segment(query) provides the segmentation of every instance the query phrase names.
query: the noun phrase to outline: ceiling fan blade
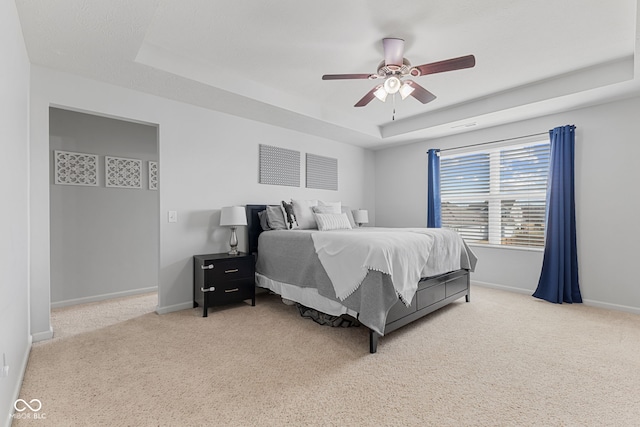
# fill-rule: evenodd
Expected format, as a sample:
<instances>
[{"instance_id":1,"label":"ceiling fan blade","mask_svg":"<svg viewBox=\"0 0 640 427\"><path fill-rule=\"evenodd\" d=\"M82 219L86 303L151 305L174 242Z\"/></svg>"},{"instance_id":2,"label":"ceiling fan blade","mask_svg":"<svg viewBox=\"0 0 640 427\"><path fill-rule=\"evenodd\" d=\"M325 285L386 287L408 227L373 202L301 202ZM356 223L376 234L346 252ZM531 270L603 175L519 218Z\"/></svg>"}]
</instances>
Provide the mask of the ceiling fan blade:
<instances>
[{"instance_id":1,"label":"ceiling fan blade","mask_svg":"<svg viewBox=\"0 0 640 427\"><path fill-rule=\"evenodd\" d=\"M420 85L412 81L407 81L406 83L411 85L415 89L409 94L422 103L425 104L432 101L436 99L436 96L430 92Z\"/></svg>"},{"instance_id":2,"label":"ceiling fan blade","mask_svg":"<svg viewBox=\"0 0 640 427\"><path fill-rule=\"evenodd\" d=\"M418 69L422 75L432 74L473 67L475 66L475 57L472 55L468 55L460 57L422 65L416 66L414 68Z\"/></svg>"},{"instance_id":3,"label":"ceiling fan blade","mask_svg":"<svg viewBox=\"0 0 640 427\"><path fill-rule=\"evenodd\" d=\"M375 98L374 92L382 85L378 85L371 90L361 99L353 106L356 107L362 107L367 105L371 100Z\"/></svg>"},{"instance_id":4,"label":"ceiling fan blade","mask_svg":"<svg viewBox=\"0 0 640 427\"><path fill-rule=\"evenodd\" d=\"M404 45L404 40L396 38L385 38L381 41L383 42L384 57L385 65L394 65L401 66L403 65Z\"/></svg>"},{"instance_id":5,"label":"ceiling fan blade","mask_svg":"<svg viewBox=\"0 0 640 427\"><path fill-rule=\"evenodd\" d=\"M322 80L331 80L352 79L368 79L373 75L369 74L327 74L329 75L324 75L322 76Z\"/></svg>"}]
</instances>

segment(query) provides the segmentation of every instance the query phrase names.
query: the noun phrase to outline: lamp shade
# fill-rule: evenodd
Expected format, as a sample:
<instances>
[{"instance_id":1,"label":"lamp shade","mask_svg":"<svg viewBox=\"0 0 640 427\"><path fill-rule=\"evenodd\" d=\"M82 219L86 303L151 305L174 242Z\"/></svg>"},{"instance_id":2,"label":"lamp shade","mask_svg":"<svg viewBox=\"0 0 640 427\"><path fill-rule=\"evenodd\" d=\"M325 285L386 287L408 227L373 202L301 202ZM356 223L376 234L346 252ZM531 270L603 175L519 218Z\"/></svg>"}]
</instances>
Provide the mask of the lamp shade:
<instances>
[{"instance_id":1,"label":"lamp shade","mask_svg":"<svg viewBox=\"0 0 640 427\"><path fill-rule=\"evenodd\" d=\"M247 222L245 208L241 206L233 206L231 207L223 207L221 211L220 226L242 226L247 225Z\"/></svg>"},{"instance_id":2,"label":"lamp shade","mask_svg":"<svg viewBox=\"0 0 640 427\"><path fill-rule=\"evenodd\" d=\"M374 96L380 100L380 101L385 102L386 98L388 94L383 85L379 85L374 92Z\"/></svg>"},{"instance_id":3,"label":"lamp shade","mask_svg":"<svg viewBox=\"0 0 640 427\"><path fill-rule=\"evenodd\" d=\"M361 209L357 210L354 210L353 213L354 221L359 224L365 224L369 222L368 215L368 211L366 210Z\"/></svg>"},{"instance_id":4,"label":"lamp shade","mask_svg":"<svg viewBox=\"0 0 640 427\"><path fill-rule=\"evenodd\" d=\"M412 81L408 81L403 83L399 90L399 92L403 100L405 99L414 92L415 88L411 85Z\"/></svg>"}]
</instances>

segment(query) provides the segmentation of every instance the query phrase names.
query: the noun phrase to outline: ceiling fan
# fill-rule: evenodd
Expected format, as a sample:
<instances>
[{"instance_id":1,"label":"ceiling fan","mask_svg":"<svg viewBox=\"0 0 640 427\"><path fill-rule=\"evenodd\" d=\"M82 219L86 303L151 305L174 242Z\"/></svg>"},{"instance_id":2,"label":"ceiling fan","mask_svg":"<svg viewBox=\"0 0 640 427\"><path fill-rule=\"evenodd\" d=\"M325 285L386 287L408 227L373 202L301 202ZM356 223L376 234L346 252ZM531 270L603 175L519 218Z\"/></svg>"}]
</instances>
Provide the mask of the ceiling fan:
<instances>
[{"instance_id":1,"label":"ceiling fan","mask_svg":"<svg viewBox=\"0 0 640 427\"><path fill-rule=\"evenodd\" d=\"M473 67L475 66L475 57L471 55L464 56L417 66L413 66L404 56L404 40L397 38L383 38L384 60L379 64L376 74L327 74L322 76L322 80L367 79L373 80L384 79L382 83L376 86L353 106L358 107L366 106L374 97L384 102L389 94L394 95L399 92L403 100L410 95L424 104L433 101L436 96L418 84L408 78Z\"/></svg>"}]
</instances>

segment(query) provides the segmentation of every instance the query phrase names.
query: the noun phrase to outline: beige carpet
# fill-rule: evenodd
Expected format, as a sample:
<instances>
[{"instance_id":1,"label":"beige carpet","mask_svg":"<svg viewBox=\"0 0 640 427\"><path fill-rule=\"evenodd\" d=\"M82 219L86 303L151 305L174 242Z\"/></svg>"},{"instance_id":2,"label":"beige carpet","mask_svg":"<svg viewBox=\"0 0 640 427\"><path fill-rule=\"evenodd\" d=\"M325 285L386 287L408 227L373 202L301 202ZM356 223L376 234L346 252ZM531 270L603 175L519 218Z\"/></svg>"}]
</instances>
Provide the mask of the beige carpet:
<instances>
[{"instance_id":1,"label":"beige carpet","mask_svg":"<svg viewBox=\"0 0 640 427\"><path fill-rule=\"evenodd\" d=\"M155 297L133 297L131 301L148 312L139 316L102 326L87 319L123 310L125 318L132 313L125 300L64 309L54 314L55 339L33 346L20 398L41 400L46 419L14 420L15 426L373 426L640 426L640 316L577 305L553 305L528 296L474 286L471 303L458 302L380 339L377 355L369 355L366 328L330 328L299 317L296 308L283 305L275 295L259 295L255 308L245 304L211 310L208 318L202 318L200 310L186 310L161 316L154 313ZM94 324L90 330L65 333L73 324ZM72 318L63 328L63 318Z\"/></svg>"}]
</instances>

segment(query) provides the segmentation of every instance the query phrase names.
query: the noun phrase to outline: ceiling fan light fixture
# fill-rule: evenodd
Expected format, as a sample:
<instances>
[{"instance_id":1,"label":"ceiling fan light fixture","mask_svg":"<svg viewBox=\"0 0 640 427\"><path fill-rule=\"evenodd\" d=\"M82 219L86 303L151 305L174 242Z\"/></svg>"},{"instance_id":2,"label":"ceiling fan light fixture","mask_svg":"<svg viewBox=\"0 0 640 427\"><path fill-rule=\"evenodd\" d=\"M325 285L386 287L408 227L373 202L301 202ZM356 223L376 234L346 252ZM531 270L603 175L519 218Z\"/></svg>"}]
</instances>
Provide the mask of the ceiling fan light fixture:
<instances>
[{"instance_id":1,"label":"ceiling fan light fixture","mask_svg":"<svg viewBox=\"0 0 640 427\"><path fill-rule=\"evenodd\" d=\"M400 88L402 84L401 80L398 77L394 76L390 76L385 80L384 84L384 88L388 94L393 94L397 93Z\"/></svg>"},{"instance_id":2,"label":"ceiling fan light fixture","mask_svg":"<svg viewBox=\"0 0 640 427\"><path fill-rule=\"evenodd\" d=\"M402 100L406 99L415 89L411 84L413 82L409 81L405 81L401 86L399 90Z\"/></svg>"},{"instance_id":3,"label":"ceiling fan light fixture","mask_svg":"<svg viewBox=\"0 0 640 427\"><path fill-rule=\"evenodd\" d=\"M426 104L436 99L436 96L420 85L409 79L439 73L475 67L475 55L468 55L415 66L412 66L411 62L404 57L404 40L397 38L384 38L382 41L384 54L384 58L379 64L375 74L326 74L322 76L322 80L365 79L373 80L381 79L381 83L370 89L353 107L363 107L368 105L375 97L384 102L391 93L395 105L395 94L399 92L403 100L411 96L421 103Z\"/></svg>"},{"instance_id":4,"label":"ceiling fan light fixture","mask_svg":"<svg viewBox=\"0 0 640 427\"><path fill-rule=\"evenodd\" d=\"M381 85L373 92L374 96L380 100L380 101L385 102L386 98L388 94L383 85Z\"/></svg>"}]
</instances>

